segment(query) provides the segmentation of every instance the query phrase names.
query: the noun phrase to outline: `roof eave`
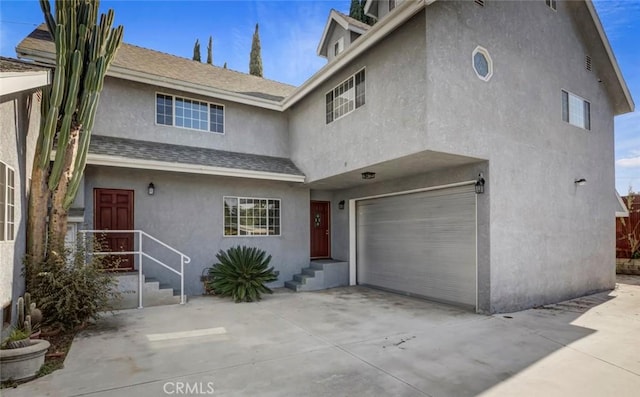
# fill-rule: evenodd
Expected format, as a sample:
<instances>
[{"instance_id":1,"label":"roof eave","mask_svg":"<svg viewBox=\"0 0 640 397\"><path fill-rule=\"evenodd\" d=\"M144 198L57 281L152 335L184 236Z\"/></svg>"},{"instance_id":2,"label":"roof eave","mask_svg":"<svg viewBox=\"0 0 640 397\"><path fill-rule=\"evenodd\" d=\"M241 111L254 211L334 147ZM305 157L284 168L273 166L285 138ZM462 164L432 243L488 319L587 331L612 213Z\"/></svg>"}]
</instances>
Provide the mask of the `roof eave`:
<instances>
[{"instance_id":1,"label":"roof eave","mask_svg":"<svg viewBox=\"0 0 640 397\"><path fill-rule=\"evenodd\" d=\"M624 79L603 27L592 1L590 0L585 0L585 3L594 23L601 40L617 78L628 106L626 109L617 110L616 115L632 112L635 110L635 105L627 85Z\"/></svg>"},{"instance_id":2,"label":"roof eave","mask_svg":"<svg viewBox=\"0 0 640 397\"><path fill-rule=\"evenodd\" d=\"M87 164L92 165L151 170L188 173L193 174L211 175L255 179L289 182L301 183L305 183L305 176L301 175L249 170L183 163L178 163L154 160L147 160L101 154L87 153ZM55 158L55 149L52 153L52 158Z\"/></svg>"},{"instance_id":3,"label":"roof eave","mask_svg":"<svg viewBox=\"0 0 640 397\"><path fill-rule=\"evenodd\" d=\"M43 70L41 71L9 72L0 72L0 96L3 96L36 89L51 84L51 76L50 71Z\"/></svg>"},{"instance_id":4,"label":"roof eave","mask_svg":"<svg viewBox=\"0 0 640 397\"><path fill-rule=\"evenodd\" d=\"M107 76L153 85L165 88L173 89L206 96L212 96L224 100L273 110L282 111L282 101L273 101L233 92L198 85L160 76L128 69L112 64L107 72ZM46 65L55 66L54 61L53 54L47 52L21 48L19 47L15 49L19 58L26 58Z\"/></svg>"}]
</instances>

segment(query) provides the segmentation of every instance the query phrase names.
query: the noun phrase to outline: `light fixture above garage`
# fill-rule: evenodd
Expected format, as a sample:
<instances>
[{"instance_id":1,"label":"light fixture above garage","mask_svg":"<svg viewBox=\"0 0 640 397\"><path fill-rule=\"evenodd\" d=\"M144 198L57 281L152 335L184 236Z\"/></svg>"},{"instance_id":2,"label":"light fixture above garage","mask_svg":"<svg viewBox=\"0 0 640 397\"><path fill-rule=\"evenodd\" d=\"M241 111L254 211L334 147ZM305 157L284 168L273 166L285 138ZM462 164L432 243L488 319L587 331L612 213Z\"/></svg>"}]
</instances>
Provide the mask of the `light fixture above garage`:
<instances>
[{"instance_id":1,"label":"light fixture above garage","mask_svg":"<svg viewBox=\"0 0 640 397\"><path fill-rule=\"evenodd\" d=\"M345 201L343 200L341 200L338 204L339 209L342 210L345 208Z\"/></svg>"},{"instance_id":2,"label":"light fixture above garage","mask_svg":"<svg viewBox=\"0 0 640 397\"><path fill-rule=\"evenodd\" d=\"M155 193L155 187L153 183L151 183L153 182L149 183L147 193L148 191L148 195L153 196Z\"/></svg>"},{"instance_id":3,"label":"light fixture above garage","mask_svg":"<svg viewBox=\"0 0 640 397\"><path fill-rule=\"evenodd\" d=\"M374 172L363 172L361 175L363 180L364 178L365 180L369 179L374 179L376 177L376 173Z\"/></svg>"},{"instance_id":4,"label":"light fixture above garage","mask_svg":"<svg viewBox=\"0 0 640 397\"><path fill-rule=\"evenodd\" d=\"M484 192L485 178L484 180L483 173L481 173L483 172L479 173L478 178L475 184L475 193L478 194L483 194Z\"/></svg>"}]
</instances>

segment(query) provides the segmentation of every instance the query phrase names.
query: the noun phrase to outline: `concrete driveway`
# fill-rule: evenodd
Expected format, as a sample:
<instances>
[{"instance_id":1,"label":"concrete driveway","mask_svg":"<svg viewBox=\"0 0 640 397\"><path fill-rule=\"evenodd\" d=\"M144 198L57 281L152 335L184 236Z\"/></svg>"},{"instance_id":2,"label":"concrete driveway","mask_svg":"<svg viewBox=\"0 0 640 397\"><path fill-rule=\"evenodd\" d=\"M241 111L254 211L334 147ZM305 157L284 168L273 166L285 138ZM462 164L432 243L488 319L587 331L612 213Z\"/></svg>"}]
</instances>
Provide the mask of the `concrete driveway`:
<instances>
[{"instance_id":1,"label":"concrete driveway","mask_svg":"<svg viewBox=\"0 0 640 397\"><path fill-rule=\"evenodd\" d=\"M482 316L443 305L360 287L343 288L311 293L292 293L281 289L258 304L236 304L214 297L193 298L186 306L171 306L122 311L101 320L98 326L78 335L67 358L64 369L14 389L2 390L4 396L152 396L175 395L276 396L563 396L638 396L640 389L640 285L620 284L615 290L545 307L506 315Z\"/></svg>"}]
</instances>

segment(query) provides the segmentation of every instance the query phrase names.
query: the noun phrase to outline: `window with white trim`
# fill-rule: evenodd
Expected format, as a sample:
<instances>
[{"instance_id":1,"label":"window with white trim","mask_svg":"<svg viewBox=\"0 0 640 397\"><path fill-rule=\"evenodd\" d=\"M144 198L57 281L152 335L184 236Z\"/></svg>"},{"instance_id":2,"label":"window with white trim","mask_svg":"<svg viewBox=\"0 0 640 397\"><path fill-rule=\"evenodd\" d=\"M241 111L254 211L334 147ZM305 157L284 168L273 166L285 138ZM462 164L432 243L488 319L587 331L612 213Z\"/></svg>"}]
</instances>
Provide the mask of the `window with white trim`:
<instances>
[{"instance_id":1,"label":"window with white trim","mask_svg":"<svg viewBox=\"0 0 640 397\"><path fill-rule=\"evenodd\" d=\"M281 203L279 199L271 199L224 196L224 236L281 236Z\"/></svg>"},{"instance_id":2,"label":"window with white trim","mask_svg":"<svg viewBox=\"0 0 640 397\"><path fill-rule=\"evenodd\" d=\"M15 173L13 169L2 162L0 162L0 241L13 241L15 237Z\"/></svg>"},{"instance_id":3,"label":"window with white trim","mask_svg":"<svg viewBox=\"0 0 640 397\"><path fill-rule=\"evenodd\" d=\"M224 106L217 104L211 103L180 97L163 94L156 94L156 124L173 126L181 128L192 129L217 133L224 133Z\"/></svg>"},{"instance_id":4,"label":"window with white trim","mask_svg":"<svg viewBox=\"0 0 640 397\"><path fill-rule=\"evenodd\" d=\"M590 131L590 103L582 98L565 90L562 90L562 120L576 126Z\"/></svg>"},{"instance_id":5,"label":"window with white trim","mask_svg":"<svg viewBox=\"0 0 640 397\"><path fill-rule=\"evenodd\" d=\"M340 118L365 104L365 70L364 68L344 81L332 90L326 94L326 125Z\"/></svg>"},{"instance_id":6,"label":"window with white trim","mask_svg":"<svg viewBox=\"0 0 640 397\"><path fill-rule=\"evenodd\" d=\"M334 56L336 56L342 52L344 48L344 38L340 38L339 41L338 39L334 45Z\"/></svg>"}]
</instances>

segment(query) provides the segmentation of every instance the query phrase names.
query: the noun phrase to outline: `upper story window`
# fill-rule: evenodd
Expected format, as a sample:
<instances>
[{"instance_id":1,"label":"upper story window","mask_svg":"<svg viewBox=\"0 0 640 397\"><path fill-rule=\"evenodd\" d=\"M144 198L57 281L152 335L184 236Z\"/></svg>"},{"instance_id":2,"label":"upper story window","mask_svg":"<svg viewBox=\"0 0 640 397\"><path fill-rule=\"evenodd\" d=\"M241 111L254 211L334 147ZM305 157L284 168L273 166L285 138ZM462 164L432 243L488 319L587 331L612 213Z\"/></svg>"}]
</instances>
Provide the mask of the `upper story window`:
<instances>
[{"instance_id":1,"label":"upper story window","mask_svg":"<svg viewBox=\"0 0 640 397\"><path fill-rule=\"evenodd\" d=\"M557 10L557 0L545 0L546 5L550 8L554 10Z\"/></svg>"},{"instance_id":2,"label":"upper story window","mask_svg":"<svg viewBox=\"0 0 640 397\"><path fill-rule=\"evenodd\" d=\"M334 56L336 56L342 52L344 48L344 38L340 38L334 45Z\"/></svg>"},{"instance_id":3,"label":"upper story window","mask_svg":"<svg viewBox=\"0 0 640 397\"><path fill-rule=\"evenodd\" d=\"M562 90L562 115L563 121L567 122L575 126L589 130L590 130L590 103L582 98L566 91Z\"/></svg>"},{"instance_id":4,"label":"upper story window","mask_svg":"<svg viewBox=\"0 0 640 397\"><path fill-rule=\"evenodd\" d=\"M326 123L328 124L349 113L355 109L365 105L365 69L363 69L350 77L326 94Z\"/></svg>"},{"instance_id":5,"label":"upper story window","mask_svg":"<svg viewBox=\"0 0 640 397\"><path fill-rule=\"evenodd\" d=\"M15 237L15 174L14 170L0 161L0 241L13 241Z\"/></svg>"},{"instance_id":6,"label":"upper story window","mask_svg":"<svg viewBox=\"0 0 640 397\"><path fill-rule=\"evenodd\" d=\"M396 0L388 0L389 11L393 10L396 6Z\"/></svg>"},{"instance_id":7,"label":"upper story window","mask_svg":"<svg viewBox=\"0 0 640 397\"><path fill-rule=\"evenodd\" d=\"M224 236L277 236L281 235L281 228L280 215L281 203L279 199L270 199L239 197L232 197L224 196Z\"/></svg>"},{"instance_id":8,"label":"upper story window","mask_svg":"<svg viewBox=\"0 0 640 397\"><path fill-rule=\"evenodd\" d=\"M477 77L484 81L489 81L492 76L493 72L493 67L492 60L487 50L481 46L477 46L472 54L472 65Z\"/></svg>"},{"instance_id":9,"label":"upper story window","mask_svg":"<svg viewBox=\"0 0 640 397\"><path fill-rule=\"evenodd\" d=\"M156 94L156 123L158 124L218 133L224 133L224 107L221 105L190 99L174 96L162 94Z\"/></svg>"}]
</instances>

